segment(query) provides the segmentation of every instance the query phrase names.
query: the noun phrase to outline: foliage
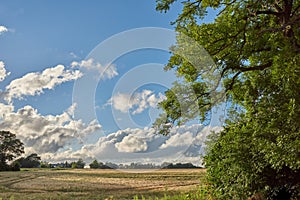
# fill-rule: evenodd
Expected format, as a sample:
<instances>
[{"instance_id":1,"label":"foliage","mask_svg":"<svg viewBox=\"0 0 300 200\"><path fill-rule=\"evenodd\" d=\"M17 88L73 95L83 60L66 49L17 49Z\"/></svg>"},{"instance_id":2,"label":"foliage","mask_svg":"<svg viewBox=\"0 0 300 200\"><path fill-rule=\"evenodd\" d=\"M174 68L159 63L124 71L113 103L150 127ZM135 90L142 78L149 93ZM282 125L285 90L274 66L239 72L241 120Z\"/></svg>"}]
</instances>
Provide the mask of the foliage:
<instances>
[{"instance_id":1,"label":"foliage","mask_svg":"<svg viewBox=\"0 0 300 200\"><path fill-rule=\"evenodd\" d=\"M23 144L20 140L16 138L16 135L8 131L0 131L0 171L10 170L10 167L8 163L18 156L20 156L23 152L24 154L24 149Z\"/></svg>"},{"instance_id":2,"label":"foliage","mask_svg":"<svg viewBox=\"0 0 300 200\"><path fill-rule=\"evenodd\" d=\"M11 164L10 169L12 171L20 171L21 165L18 161L15 161Z\"/></svg>"},{"instance_id":3,"label":"foliage","mask_svg":"<svg viewBox=\"0 0 300 200\"><path fill-rule=\"evenodd\" d=\"M72 162L71 164L71 168L74 168L83 169L85 165L85 163L81 158L76 162Z\"/></svg>"},{"instance_id":4,"label":"foliage","mask_svg":"<svg viewBox=\"0 0 300 200\"><path fill-rule=\"evenodd\" d=\"M184 169L193 168L200 168L196 166L191 163L181 163L171 164L173 163L169 164L168 165L163 167L165 169L175 169L186 168Z\"/></svg>"},{"instance_id":5,"label":"foliage","mask_svg":"<svg viewBox=\"0 0 300 200\"><path fill-rule=\"evenodd\" d=\"M111 169L113 168L107 165L108 164L104 164L101 162L97 162L99 161L95 160L89 165L91 169Z\"/></svg>"},{"instance_id":6,"label":"foliage","mask_svg":"<svg viewBox=\"0 0 300 200\"><path fill-rule=\"evenodd\" d=\"M89 166L91 167L89 168L95 169L99 168L99 164L97 160L94 160Z\"/></svg>"},{"instance_id":7,"label":"foliage","mask_svg":"<svg viewBox=\"0 0 300 200\"><path fill-rule=\"evenodd\" d=\"M285 199L292 198L297 199L300 195L299 179L300 175L300 89L300 0L282 0L246 1L224 0L189 0L182 2L184 8L174 23L178 32L177 43L172 49L173 53L166 68L168 70L175 70L178 76L185 80L175 83L173 88L166 93L167 99L159 105L166 111L153 125L161 128L162 132L167 132L166 124L180 124L188 119L199 118L201 122L209 121L211 109L220 103L226 97L231 107L229 117L225 124L222 132L211 135L205 160L208 171L208 178L215 195L218 199L244 199L260 192L267 198L278 198L283 195ZM206 17L208 7L216 9L220 12L212 23L199 23ZM207 61L207 57L195 50L195 42L204 47L210 55L216 65L208 70L211 63ZM157 0L157 10L166 12L176 0ZM189 107L190 115L183 115L182 108L188 104L195 104L199 107L196 113L194 107ZM183 92L178 94L179 88L193 88L194 98ZM215 82L215 87L211 87L210 82ZM225 89L220 91L220 82ZM213 79L214 74L217 78Z\"/></svg>"},{"instance_id":8,"label":"foliage","mask_svg":"<svg viewBox=\"0 0 300 200\"><path fill-rule=\"evenodd\" d=\"M36 168L41 166L41 164L40 159L41 161L40 155L39 157L36 153L32 153L34 154L31 154L25 158L25 157L20 158L17 160L22 168Z\"/></svg>"},{"instance_id":9,"label":"foliage","mask_svg":"<svg viewBox=\"0 0 300 200\"><path fill-rule=\"evenodd\" d=\"M50 164L48 162L42 161L41 160L40 167L43 168L50 168Z\"/></svg>"}]
</instances>

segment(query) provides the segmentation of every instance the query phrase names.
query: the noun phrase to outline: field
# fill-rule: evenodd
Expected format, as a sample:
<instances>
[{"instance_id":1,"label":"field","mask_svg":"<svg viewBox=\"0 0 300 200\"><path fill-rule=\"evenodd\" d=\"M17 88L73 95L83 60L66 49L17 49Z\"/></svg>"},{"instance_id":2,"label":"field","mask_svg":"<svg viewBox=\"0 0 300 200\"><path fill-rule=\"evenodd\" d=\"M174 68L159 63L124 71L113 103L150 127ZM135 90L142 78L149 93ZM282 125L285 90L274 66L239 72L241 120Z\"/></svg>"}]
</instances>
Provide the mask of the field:
<instances>
[{"instance_id":1,"label":"field","mask_svg":"<svg viewBox=\"0 0 300 200\"><path fill-rule=\"evenodd\" d=\"M70 170L28 170L17 172L0 172L0 199L8 199L13 200L22 199L132 199L137 196L146 198L163 197L164 195L171 196L181 194L196 192L203 182L203 178L205 174L205 170L201 169L168 169L144 172L131 171L127 172L115 170L98 170L86 169L78 170L74 169Z\"/></svg>"}]
</instances>

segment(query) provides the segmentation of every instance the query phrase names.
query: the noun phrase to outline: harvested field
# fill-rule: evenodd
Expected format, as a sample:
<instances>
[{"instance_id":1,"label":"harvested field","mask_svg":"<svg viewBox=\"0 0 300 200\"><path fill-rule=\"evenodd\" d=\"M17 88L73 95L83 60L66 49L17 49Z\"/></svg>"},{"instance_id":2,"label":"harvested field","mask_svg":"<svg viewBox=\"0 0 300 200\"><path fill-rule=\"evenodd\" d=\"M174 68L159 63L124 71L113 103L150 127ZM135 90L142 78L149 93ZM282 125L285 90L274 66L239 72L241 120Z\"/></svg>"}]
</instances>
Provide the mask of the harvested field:
<instances>
[{"instance_id":1,"label":"harvested field","mask_svg":"<svg viewBox=\"0 0 300 200\"><path fill-rule=\"evenodd\" d=\"M0 199L76 199L131 199L136 195L147 197L161 197L165 195L173 195L195 191L197 190L203 179L205 172L203 169L170 169L144 172L135 170L126 172L115 170L94 170L90 169L74 170L32 170L16 172L0 172Z\"/></svg>"}]
</instances>

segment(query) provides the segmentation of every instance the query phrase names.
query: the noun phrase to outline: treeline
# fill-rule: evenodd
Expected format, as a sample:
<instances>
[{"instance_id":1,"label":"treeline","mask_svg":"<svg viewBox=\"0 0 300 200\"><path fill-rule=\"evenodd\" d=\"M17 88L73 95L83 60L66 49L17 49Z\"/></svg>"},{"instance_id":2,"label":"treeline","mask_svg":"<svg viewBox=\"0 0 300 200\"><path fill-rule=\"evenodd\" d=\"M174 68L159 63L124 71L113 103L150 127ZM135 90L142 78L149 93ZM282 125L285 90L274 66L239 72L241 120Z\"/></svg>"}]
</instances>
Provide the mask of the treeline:
<instances>
[{"instance_id":1,"label":"treeline","mask_svg":"<svg viewBox=\"0 0 300 200\"><path fill-rule=\"evenodd\" d=\"M75 168L79 169L83 169L85 167L86 163L81 159L80 159L77 161L69 162L67 161L59 163L51 163L43 161L41 163L40 167L43 168L71 168L75 169Z\"/></svg>"},{"instance_id":2,"label":"treeline","mask_svg":"<svg viewBox=\"0 0 300 200\"><path fill-rule=\"evenodd\" d=\"M163 168L168 169L173 169L188 168L201 168L197 166L196 166L191 163L179 163L173 164L172 163L168 164L169 165L163 167Z\"/></svg>"},{"instance_id":3,"label":"treeline","mask_svg":"<svg viewBox=\"0 0 300 200\"><path fill-rule=\"evenodd\" d=\"M177 169L184 168L201 168L196 166L191 163L177 163L175 164L166 162L160 165L151 163L139 163L121 164L117 164L110 162L106 162L104 163L97 160L93 160L88 166L92 169L158 169L162 168L167 169L174 169L179 168ZM86 164L82 159L80 159L76 162L67 162L55 163L41 162L40 168L85 168Z\"/></svg>"}]
</instances>

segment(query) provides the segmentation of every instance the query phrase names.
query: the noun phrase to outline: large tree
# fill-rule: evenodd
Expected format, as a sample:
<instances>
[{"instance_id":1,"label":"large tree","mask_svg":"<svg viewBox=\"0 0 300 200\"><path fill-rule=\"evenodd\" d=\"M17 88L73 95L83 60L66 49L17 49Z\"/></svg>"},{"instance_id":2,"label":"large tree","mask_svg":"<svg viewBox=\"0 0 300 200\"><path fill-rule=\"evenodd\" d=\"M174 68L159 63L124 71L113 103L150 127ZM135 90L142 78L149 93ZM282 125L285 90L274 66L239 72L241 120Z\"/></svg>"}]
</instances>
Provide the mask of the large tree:
<instances>
[{"instance_id":1,"label":"large tree","mask_svg":"<svg viewBox=\"0 0 300 200\"><path fill-rule=\"evenodd\" d=\"M0 171L10 170L8 169L10 168L8 162L12 161L15 158L19 156L23 153L24 153L24 148L23 144L20 140L16 138L16 135L8 131L0 131Z\"/></svg>"},{"instance_id":2,"label":"large tree","mask_svg":"<svg viewBox=\"0 0 300 200\"><path fill-rule=\"evenodd\" d=\"M172 49L174 53L165 69L172 69L185 80L177 83L166 93L167 99L159 105L166 111L157 121L155 125L161 128L164 133L170 126L165 124L179 124L183 121L193 118L199 118L203 123L210 118L211 109L225 99L229 102L229 118L226 122L222 132L212 135L208 147L205 162L208 172L208 179L214 191L214 195L220 199L244 199L257 193L263 194L269 198L298 198L299 193L300 161L300 38L300 0L251 0L247 1L225 0L189 0L182 2L184 8L174 23L178 32L177 43ZM208 8L216 9L219 13L213 23L202 23L201 19L205 18ZM161 11L167 11L176 0L157 0L157 9ZM207 60L206 56L195 48L195 42L204 47L215 64L214 68ZM182 112L183 107L188 111Z\"/></svg>"}]
</instances>

